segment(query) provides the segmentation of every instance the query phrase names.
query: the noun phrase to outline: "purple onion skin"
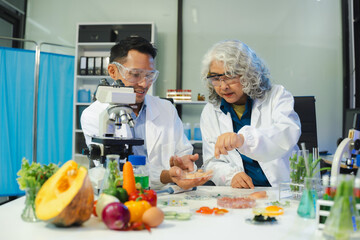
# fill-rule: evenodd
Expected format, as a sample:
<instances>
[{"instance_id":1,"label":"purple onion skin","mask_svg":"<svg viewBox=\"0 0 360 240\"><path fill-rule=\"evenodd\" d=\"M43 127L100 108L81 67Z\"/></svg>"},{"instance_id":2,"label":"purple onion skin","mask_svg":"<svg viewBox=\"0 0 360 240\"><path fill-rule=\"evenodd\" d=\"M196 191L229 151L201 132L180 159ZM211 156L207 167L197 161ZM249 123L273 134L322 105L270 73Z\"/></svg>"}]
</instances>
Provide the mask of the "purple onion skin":
<instances>
[{"instance_id":1,"label":"purple onion skin","mask_svg":"<svg viewBox=\"0 0 360 240\"><path fill-rule=\"evenodd\" d=\"M115 230L119 230L124 229L127 225L130 219L130 213L127 207L123 204L119 202L114 202L109 204L103 209L102 214L102 220L106 225L109 229Z\"/></svg>"}]
</instances>

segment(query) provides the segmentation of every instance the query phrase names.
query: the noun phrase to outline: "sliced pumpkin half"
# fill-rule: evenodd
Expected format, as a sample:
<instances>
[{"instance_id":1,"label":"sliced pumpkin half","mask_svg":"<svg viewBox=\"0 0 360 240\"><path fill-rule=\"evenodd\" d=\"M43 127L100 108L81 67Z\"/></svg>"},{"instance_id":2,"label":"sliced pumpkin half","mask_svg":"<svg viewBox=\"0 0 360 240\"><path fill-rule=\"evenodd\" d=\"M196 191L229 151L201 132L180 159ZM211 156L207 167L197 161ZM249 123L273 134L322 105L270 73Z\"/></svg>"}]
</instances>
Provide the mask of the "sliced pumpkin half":
<instances>
[{"instance_id":1,"label":"sliced pumpkin half","mask_svg":"<svg viewBox=\"0 0 360 240\"><path fill-rule=\"evenodd\" d=\"M35 209L37 217L41 220L46 221L50 221L56 225L65 227L73 225L78 225L89 219L92 212L94 196L92 186L87 173L87 169L81 166L79 167L75 161L71 160L63 165L55 174L46 181L37 194L35 202Z\"/></svg>"}]
</instances>

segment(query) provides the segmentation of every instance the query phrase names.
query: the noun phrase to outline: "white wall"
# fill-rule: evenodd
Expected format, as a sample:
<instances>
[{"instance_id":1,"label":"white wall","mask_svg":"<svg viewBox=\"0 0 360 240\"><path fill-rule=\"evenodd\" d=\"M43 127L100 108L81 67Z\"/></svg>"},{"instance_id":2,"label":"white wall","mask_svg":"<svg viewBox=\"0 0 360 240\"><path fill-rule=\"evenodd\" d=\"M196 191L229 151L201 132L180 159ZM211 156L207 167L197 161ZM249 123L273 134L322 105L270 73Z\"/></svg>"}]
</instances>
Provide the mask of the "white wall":
<instances>
[{"instance_id":1,"label":"white wall","mask_svg":"<svg viewBox=\"0 0 360 240\"><path fill-rule=\"evenodd\" d=\"M28 7L25 38L41 42L49 42L75 46L76 36L76 24L90 22L90 23L99 22L154 22L156 27L156 45L159 50L156 62L160 75L155 87L155 94L161 95L165 95L167 88L175 88L176 84L176 46L177 28L177 0L101 0L63 0L59 1L53 0L28 0ZM54 49L45 47L41 49L52 51ZM66 53L74 55L74 50L71 51Z\"/></svg>"},{"instance_id":2,"label":"white wall","mask_svg":"<svg viewBox=\"0 0 360 240\"><path fill-rule=\"evenodd\" d=\"M220 40L229 39L238 39L249 45L267 63L272 75L273 82L284 85L294 96L314 95L316 99L317 124L319 149L334 152L336 148L336 141L342 134L342 46L340 1L334 0L236 0L233 1L201 0L192 1L185 0L184 9L184 48L183 89L191 88L194 95L200 92L205 94L206 90L200 80L201 60L207 49ZM183 122L198 122L200 118L194 112L200 111L199 106L183 107ZM197 80L199 84L194 84Z\"/></svg>"},{"instance_id":3,"label":"white wall","mask_svg":"<svg viewBox=\"0 0 360 240\"><path fill-rule=\"evenodd\" d=\"M216 42L225 39L240 39L251 47L267 62L273 77L273 82L284 85L294 95L314 95L316 99L318 131L318 141L320 150L336 151L336 139L342 135L342 46L340 1L334 0L184 0L184 16L183 89L192 89L193 97L199 93L207 94L199 78L202 58L208 48ZM176 52L177 0L105 0L101 1L89 0L29 0L26 27L26 38L37 41L43 41L71 45L75 45L76 22L154 22L156 26L156 44L158 48L157 67L160 71L160 76L155 88L155 94L165 96L166 90L176 88ZM199 122L199 114L201 106L183 107L183 121L192 123Z\"/></svg>"}]
</instances>

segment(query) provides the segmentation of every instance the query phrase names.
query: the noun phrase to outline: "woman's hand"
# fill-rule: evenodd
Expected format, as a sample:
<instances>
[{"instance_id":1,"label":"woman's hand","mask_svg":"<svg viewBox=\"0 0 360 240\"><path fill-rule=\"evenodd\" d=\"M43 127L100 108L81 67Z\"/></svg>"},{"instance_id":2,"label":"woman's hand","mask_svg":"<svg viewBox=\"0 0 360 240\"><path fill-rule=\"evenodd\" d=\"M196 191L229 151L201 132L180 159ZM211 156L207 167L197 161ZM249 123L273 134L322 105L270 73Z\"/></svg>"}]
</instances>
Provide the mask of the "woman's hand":
<instances>
[{"instance_id":1,"label":"woman's hand","mask_svg":"<svg viewBox=\"0 0 360 240\"><path fill-rule=\"evenodd\" d=\"M194 162L199 159L199 155L197 154L193 154L195 155L187 155L180 157L176 156L172 156L170 159L170 167L176 166L183 170L186 170L191 172L194 171Z\"/></svg>"},{"instance_id":2,"label":"woman's hand","mask_svg":"<svg viewBox=\"0 0 360 240\"><path fill-rule=\"evenodd\" d=\"M170 176L172 181L173 182L183 189L187 190L188 189L198 186L202 185L208 181L209 179L210 181L211 176L195 179L184 179L182 175L183 174L183 170L180 168L176 166L174 166L170 168L169 173Z\"/></svg>"},{"instance_id":3,"label":"woman's hand","mask_svg":"<svg viewBox=\"0 0 360 240\"><path fill-rule=\"evenodd\" d=\"M184 179L183 176L186 172L194 172L194 162L200 158L198 154L193 155L187 155L180 157L176 156L172 156L169 161L170 165L170 170L163 170L160 176L160 180L163 184L172 183L176 183L180 187L186 190L193 187L202 185L212 178L209 176L197 179Z\"/></svg>"},{"instance_id":4,"label":"woman's hand","mask_svg":"<svg viewBox=\"0 0 360 240\"><path fill-rule=\"evenodd\" d=\"M234 188L243 188L250 189L248 188L254 189L254 186L251 177L250 177L244 172L239 172L232 178L231 185Z\"/></svg>"},{"instance_id":5,"label":"woman's hand","mask_svg":"<svg viewBox=\"0 0 360 240\"><path fill-rule=\"evenodd\" d=\"M229 132L221 135L217 138L217 141L215 145L215 152L214 154L217 159L219 158L221 154L227 155L229 151L242 146L244 142L244 138L242 134L237 134L233 132Z\"/></svg>"}]
</instances>

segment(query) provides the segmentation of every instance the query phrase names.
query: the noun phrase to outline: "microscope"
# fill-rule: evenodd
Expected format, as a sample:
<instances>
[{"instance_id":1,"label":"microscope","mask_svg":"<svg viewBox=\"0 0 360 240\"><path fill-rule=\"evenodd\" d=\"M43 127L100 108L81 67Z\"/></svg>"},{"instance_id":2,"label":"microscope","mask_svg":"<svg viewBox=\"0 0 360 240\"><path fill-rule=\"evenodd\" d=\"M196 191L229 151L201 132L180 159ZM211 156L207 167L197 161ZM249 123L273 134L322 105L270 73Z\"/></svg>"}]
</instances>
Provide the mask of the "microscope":
<instances>
[{"instance_id":1,"label":"microscope","mask_svg":"<svg viewBox=\"0 0 360 240\"><path fill-rule=\"evenodd\" d=\"M353 168L354 164L358 167L360 167L360 114L354 114L353 128L349 130L347 138L343 139L338 139L340 140L334 156L332 165L331 170L331 177L336 178L340 172L340 168L341 160L344 159L346 160L345 163L349 169Z\"/></svg>"},{"instance_id":2,"label":"microscope","mask_svg":"<svg viewBox=\"0 0 360 240\"><path fill-rule=\"evenodd\" d=\"M93 160L100 160L100 163L105 164L106 155L111 154L116 154L120 155L120 159L127 159L128 156L133 154L132 147L144 144L144 140L139 138L133 138L131 130L134 126L134 122L131 116L133 110L130 105L136 103L136 96L133 87L126 87L120 80L116 80L114 85L109 85L108 83L99 85L96 91L96 99L102 103L109 103L109 106L99 115L99 136L92 136L92 143L88 148L83 149L83 154L88 156L91 161L90 166L91 167ZM123 164L120 164L121 169Z\"/></svg>"}]
</instances>

